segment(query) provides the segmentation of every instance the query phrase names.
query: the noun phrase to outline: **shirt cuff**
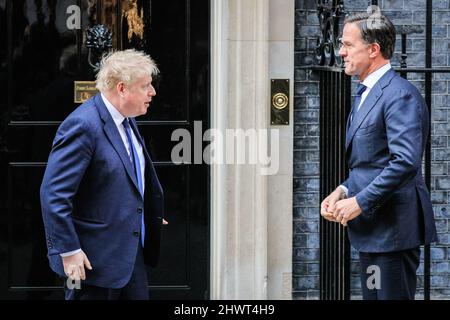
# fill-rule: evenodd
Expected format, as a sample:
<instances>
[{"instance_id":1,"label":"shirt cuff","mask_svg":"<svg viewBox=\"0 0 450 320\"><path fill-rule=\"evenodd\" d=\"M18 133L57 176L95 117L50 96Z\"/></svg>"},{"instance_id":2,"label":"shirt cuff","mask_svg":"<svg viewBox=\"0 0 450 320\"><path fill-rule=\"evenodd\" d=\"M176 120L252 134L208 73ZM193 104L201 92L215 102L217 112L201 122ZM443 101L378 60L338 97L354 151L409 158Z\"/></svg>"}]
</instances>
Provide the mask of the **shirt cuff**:
<instances>
[{"instance_id":1,"label":"shirt cuff","mask_svg":"<svg viewBox=\"0 0 450 320\"><path fill-rule=\"evenodd\" d=\"M340 189L341 187L345 193L345 194L348 199L348 188L343 185L339 185Z\"/></svg>"},{"instance_id":2,"label":"shirt cuff","mask_svg":"<svg viewBox=\"0 0 450 320\"><path fill-rule=\"evenodd\" d=\"M78 250L69 251L71 252L61 253L60 256L62 257L66 257L71 256L75 254L76 254L82 250L80 249L76 249Z\"/></svg>"}]
</instances>

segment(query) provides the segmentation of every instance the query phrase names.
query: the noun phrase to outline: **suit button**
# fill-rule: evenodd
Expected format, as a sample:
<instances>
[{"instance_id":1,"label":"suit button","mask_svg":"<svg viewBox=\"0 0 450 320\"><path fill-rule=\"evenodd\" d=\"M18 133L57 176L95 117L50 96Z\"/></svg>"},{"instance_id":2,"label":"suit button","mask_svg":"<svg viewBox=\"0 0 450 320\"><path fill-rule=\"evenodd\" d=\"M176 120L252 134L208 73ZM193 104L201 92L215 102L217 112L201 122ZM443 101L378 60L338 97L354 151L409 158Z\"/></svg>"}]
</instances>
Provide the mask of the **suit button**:
<instances>
[{"instance_id":1,"label":"suit button","mask_svg":"<svg viewBox=\"0 0 450 320\"><path fill-rule=\"evenodd\" d=\"M133 235L136 237L139 237L140 233L139 235L139 232L135 231L134 233L133 231Z\"/></svg>"},{"instance_id":2,"label":"suit button","mask_svg":"<svg viewBox=\"0 0 450 320\"><path fill-rule=\"evenodd\" d=\"M142 208L138 208L137 211L138 214L141 214L143 212Z\"/></svg>"}]
</instances>

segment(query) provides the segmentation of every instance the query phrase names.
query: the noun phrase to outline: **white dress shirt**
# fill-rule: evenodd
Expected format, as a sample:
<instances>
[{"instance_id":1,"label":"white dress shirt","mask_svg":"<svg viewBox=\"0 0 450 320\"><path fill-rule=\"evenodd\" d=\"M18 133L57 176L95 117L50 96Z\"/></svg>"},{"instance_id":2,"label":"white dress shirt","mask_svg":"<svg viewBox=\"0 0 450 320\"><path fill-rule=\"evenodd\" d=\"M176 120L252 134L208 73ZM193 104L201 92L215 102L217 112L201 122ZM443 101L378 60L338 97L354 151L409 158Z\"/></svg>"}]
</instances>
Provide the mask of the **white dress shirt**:
<instances>
[{"instance_id":1,"label":"white dress shirt","mask_svg":"<svg viewBox=\"0 0 450 320\"><path fill-rule=\"evenodd\" d=\"M361 98L360 104L358 105L357 110L358 111L366 98L373 87L382 77L387 71L391 69L391 65L388 61L388 63L370 74L366 77L362 83L362 84L366 86L366 90L362 93Z\"/></svg>"},{"instance_id":2,"label":"white dress shirt","mask_svg":"<svg viewBox=\"0 0 450 320\"><path fill-rule=\"evenodd\" d=\"M132 155L130 145L128 141L123 123L125 117L109 102L105 96L101 92L101 97L113 120L119 132L126 149L132 163ZM145 190L145 159L142 145L138 141L133 130L131 130L131 136L139 158L141 169L141 174L143 185L143 190ZM81 251L81 249L77 249L72 251L60 254L61 257L65 257L73 255Z\"/></svg>"},{"instance_id":3,"label":"white dress shirt","mask_svg":"<svg viewBox=\"0 0 450 320\"><path fill-rule=\"evenodd\" d=\"M358 106L357 107L357 112L358 112L364 101L370 92L370 91L374 86L382 77L387 71L391 69L391 65L389 61L388 63L383 66L370 74L364 79L362 83L367 88L363 92L361 96L361 100ZM344 191L347 197L348 197L348 190L345 186L341 185L340 186Z\"/></svg>"}]
</instances>

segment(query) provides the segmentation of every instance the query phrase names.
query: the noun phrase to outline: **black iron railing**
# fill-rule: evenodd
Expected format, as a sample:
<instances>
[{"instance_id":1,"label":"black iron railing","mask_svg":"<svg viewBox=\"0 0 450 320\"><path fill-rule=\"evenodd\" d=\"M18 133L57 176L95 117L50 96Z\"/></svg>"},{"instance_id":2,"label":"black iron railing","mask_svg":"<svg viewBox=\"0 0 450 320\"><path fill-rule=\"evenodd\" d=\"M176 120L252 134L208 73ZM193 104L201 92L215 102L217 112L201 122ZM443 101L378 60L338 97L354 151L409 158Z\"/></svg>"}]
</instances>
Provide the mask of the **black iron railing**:
<instances>
[{"instance_id":1,"label":"black iron railing","mask_svg":"<svg viewBox=\"0 0 450 320\"><path fill-rule=\"evenodd\" d=\"M350 77L346 76L341 70L323 70L318 70L320 75L320 194L322 199L336 188L346 177L348 173L344 155L345 151L345 128L346 118L350 109L350 92L351 84ZM348 299L350 295L350 247L346 232L343 226L321 218L320 225L320 289L321 299L334 300Z\"/></svg>"}]
</instances>

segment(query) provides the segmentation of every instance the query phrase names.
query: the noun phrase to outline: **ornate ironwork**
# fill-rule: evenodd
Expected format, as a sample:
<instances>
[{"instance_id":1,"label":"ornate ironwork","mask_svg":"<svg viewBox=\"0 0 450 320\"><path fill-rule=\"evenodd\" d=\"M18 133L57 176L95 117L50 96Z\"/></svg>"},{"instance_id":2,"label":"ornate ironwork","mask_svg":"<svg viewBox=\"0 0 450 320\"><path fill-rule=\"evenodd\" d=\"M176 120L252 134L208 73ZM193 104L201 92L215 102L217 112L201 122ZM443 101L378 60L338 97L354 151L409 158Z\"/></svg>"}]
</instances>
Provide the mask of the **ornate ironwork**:
<instances>
[{"instance_id":1,"label":"ornate ironwork","mask_svg":"<svg viewBox=\"0 0 450 320\"><path fill-rule=\"evenodd\" d=\"M424 29L420 26L414 25L403 25L401 26L397 26L396 29L397 34L401 34L401 40L402 38L401 47L401 60L400 65L402 69L408 68L407 67L407 61L406 63L407 56L406 51L407 43L406 45L407 35L414 34L423 33ZM401 75L406 78L406 73L401 71Z\"/></svg>"},{"instance_id":2,"label":"ornate ironwork","mask_svg":"<svg viewBox=\"0 0 450 320\"><path fill-rule=\"evenodd\" d=\"M105 51L109 51L112 47L112 35L110 31L103 25L94 25L96 26L86 29L86 46L88 49L88 61L90 65L94 70L94 71L99 69L99 59ZM92 59L96 59L95 63L92 62Z\"/></svg>"},{"instance_id":3,"label":"ornate ironwork","mask_svg":"<svg viewBox=\"0 0 450 320\"><path fill-rule=\"evenodd\" d=\"M315 59L316 60L316 64L324 66L341 66L343 61L339 55L340 36L344 17L346 13L344 6L343 0L317 0L317 10L320 28L321 28L321 34L317 39Z\"/></svg>"}]
</instances>

